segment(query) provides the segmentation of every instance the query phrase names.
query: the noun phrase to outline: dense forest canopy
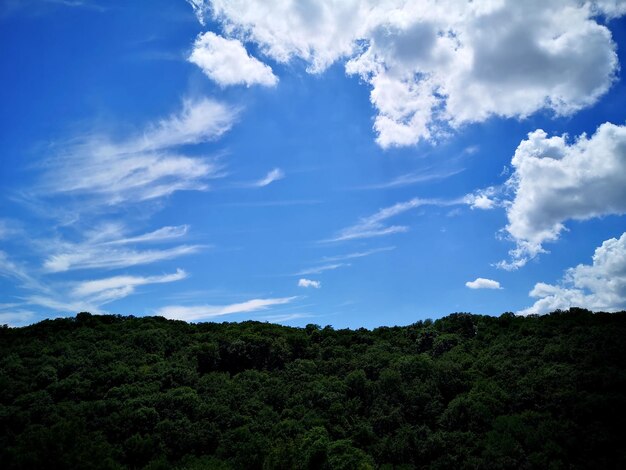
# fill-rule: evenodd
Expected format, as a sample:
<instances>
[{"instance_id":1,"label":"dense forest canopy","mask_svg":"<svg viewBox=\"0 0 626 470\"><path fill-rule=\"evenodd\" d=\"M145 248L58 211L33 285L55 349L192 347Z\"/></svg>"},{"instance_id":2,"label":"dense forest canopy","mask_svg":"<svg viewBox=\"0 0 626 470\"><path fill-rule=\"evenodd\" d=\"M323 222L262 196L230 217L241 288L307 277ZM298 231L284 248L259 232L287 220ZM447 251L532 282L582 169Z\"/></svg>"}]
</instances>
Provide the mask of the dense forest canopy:
<instances>
[{"instance_id":1,"label":"dense forest canopy","mask_svg":"<svg viewBox=\"0 0 626 470\"><path fill-rule=\"evenodd\" d=\"M573 309L539 317L520 317L506 313L498 318L461 313L400 327L350 330L312 325L294 328L259 322L190 324L153 317L98 316L82 313L73 318L48 320L23 328L0 328L0 463L4 469L70 468L223 469L337 469L484 468L505 469L626 468L626 351L626 313L597 313Z\"/></svg>"}]
</instances>

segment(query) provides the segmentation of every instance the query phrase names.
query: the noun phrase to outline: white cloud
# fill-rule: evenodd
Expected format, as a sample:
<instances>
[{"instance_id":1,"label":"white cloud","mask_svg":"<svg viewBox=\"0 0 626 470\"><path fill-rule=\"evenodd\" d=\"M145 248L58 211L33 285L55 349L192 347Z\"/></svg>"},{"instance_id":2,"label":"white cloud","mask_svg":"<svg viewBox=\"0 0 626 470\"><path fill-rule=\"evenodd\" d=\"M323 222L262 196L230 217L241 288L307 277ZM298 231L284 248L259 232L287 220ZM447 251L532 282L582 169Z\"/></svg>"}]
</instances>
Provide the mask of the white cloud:
<instances>
[{"instance_id":1,"label":"white cloud","mask_svg":"<svg viewBox=\"0 0 626 470\"><path fill-rule=\"evenodd\" d=\"M334 237L324 242L332 242L356 239L378 237L398 233L405 232L409 230L408 226L396 225L389 226L385 224L386 220L400 214L419 207L427 205L444 206L454 205L464 203L464 199L447 201L415 198L408 201L399 203L389 207L381 209L373 215L363 218L356 224L341 230Z\"/></svg>"},{"instance_id":2,"label":"white cloud","mask_svg":"<svg viewBox=\"0 0 626 470\"><path fill-rule=\"evenodd\" d=\"M323 260L327 262L337 261L341 261L345 260L358 258L370 256L370 255L382 252L394 250L396 248L393 246L389 246L387 247L383 247L360 252L349 253L344 255L340 255L329 257L324 257Z\"/></svg>"},{"instance_id":3,"label":"white cloud","mask_svg":"<svg viewBox=\"0 0 626 470\"><path fill-rule=\"evenodd\" d=\"M199 245L179 245L167 248L139 249L132 246L147 243L161 244L183 236L188 232L188 226L165 226L151 232L132 236L128 236L125 225L113 223L107 223L94 226L92 230L86 231L82 236L82 240L77 242L71 242L63 240L39 240L35 242L38 249L42 252L44 257L43 265L45 272L61 272L79 269L106 268L104 269L123 268L138 265L147 264L195 253L206 247Z\"/></svg>"},{"instance_id":4,"label":"white cloud","mask_svg":"<svg viewBox=\"0 0 626 470\"><path fill-rule=\"evenodd\" d=\"M532 306L519 312L523 315L548 313L557 309L567 309L571 307L580 307L598 311L616 311L626 309L626 232L619 239L613 238L605 241L594 252L592 265L581 264L567 270L559 285L553 285L542 283L537 283L529 295L538 299Z\"/></svg>"},{"instance_id":5,"label":"white cloud","mask_svg":"<svg viewBox=\"0 0 626 470\"><path fill-rule=\"evenodd\" d=\"M211 11L209 2L205 0L186 0L187 2L192 8L198 20L203 27L206 23L205 18L209 16Z\"/></svg>"},{"instance_id":6,"label":"white cloud","mask_svg":"<svg viewBox=\"0 0 626 470\"><path fill-rule=\"evenodd\" d=\"M6 310L0 308L0 325L8 325L12 327L23 326L32 322L35 316L34 312L27 310L22 309Z\"/></svg>"},{"instance_id":7,"label":"white cloud","mask_svg":"<svg viewBox=\"0 0 626 470\"><path fill-rule=\"evenodd\" d=\"M184 236L188 232L189 226L187 225L182 225L180 226L166 226L158 229L152 232L132 237L118 239L105 242L103 244L113 245L148 242L159 242Z\"/></svg>"},{"instance_id":8,"label":"white cloud","mask_svg":"<svg viewBox=\"0 0 626 470\"><path fill-rule=\"evenodd\" d=\"M237 39L227 39L209 31L198 36L194 44L194 48L188 60L200 67L207 76L221 86L237 85L244 84L248 86L257 84L267 86L274 86L278 83L278 79L273 73L271 67L250 56L241 42Z\"/></svg>"},{"instance_id":9,"label":"white cloud","mask_svg":"<svg viewBox=\"0 0 626 470\"><path fill-rule=\"evenodd\" d=\"M500 283L498 281L482 278L479 277L473 281L469 281L464 284L471 289L501 289Z\"/></svg>"},{"instance_id":10,"label":"white cloud","mask_svg":"<svg viewBox=\"0 0 626 470\"><path fill-rule=\"evenodd\" d=\"M592 2L592 8L599 13L604 15L611 19L619 17L626 14L626 3L622 0L595 0Z\"/></svg>"},{"instance_id":11,"label":"white cloud","mask_svg":"<svg viewBox=\"0 0 626 470\"><path fill-rule=\"evenodd\" d=\"M420 2L361 0L298 2L279 0L222 0L204 1L194 0L195 9L201 19L210 16L220 22L226 35L257 44L266 56L283 63L296 59L303 60L311 73L320 73L335 62L347 60L346 73L359 75L371 88L370 100L378 112L374 122L378 143L383 147L410 145L424 139L436 139L450 127L455 128L467 123L484 121L492 116L524 118L541 109L548 109L565 116L592 104L610 87L618 68L616 48L608 28L597 21L598 13L617 18L626 13L623 3L614 0L596 1L559 0L548 2L505 0L486 2L461 2L454 0L425 0Z\"/></svg>"},{"instance_id":12,"label":"white cloud","mask_svg":"<svg viewBox=\"0 0 626 470\"><path fill-rule=\"evenodd\" d=\"M321 283L320 281L310 280L305 278L301 278L298 282L298 286L301 287L306 288L311 287L317 289L321 288Z\"/></svg>"},{"instance_id":13,"label":"white cloud","mask_svg":"<svg viewBox=\"0 0 626 470\"><path fill-rule=\"evenodd\" d=\"M159 309L155 314L170 319L174 319L188 321L196 321L205 319L209 319L221 316L242 313L247 313L265 310L276 305L282 305L290 303L298 297L255 299L239 303L218 306L214 305L186 306L167 306Z\"/></svg>"},{"instance_id":14,"label":"white cloud","mask_svg":"<svg viewBox=\"0 0 626 470\"><path fill-rule=\"evenodd\" d=\"M122 148L128 151L144 151L165 149L182 145L197 144L214 140L218 138L231 129L238 115L238 109L208 98L201 98L197 99L183 99L183 106L180 112L172 114L168 117L148 126L143 135L126 142Z\"/></svg>"},{"instance_id":15,"label":"white cloud","mask_svg":"<svg viewBox=\"0 0 626 470\"><path fill-rule=\"evenodd\" d=\"M126 297L134 293L138 286L173 282L185 279L187 275L183 270L178 269L176 273L157 276L118 276L75 283L65 283L57 284L54 290L48 290L44 291L38 290L33 294L25 298L25 304L34 305L57 312L70 313L76 313L82 311L88 311L92 313L106 313L101 307L106 304Z\"/></svg>"},{"instance_id":16,"label":"white cloud","mask_svg":"<svg viewBox=\"0 0 626 470\"><path fill-rule=\"evenodd\" d=\"M514 192L514 198L507 208L508 225L505 230L517 246L510 252L511 260L502 262L498 266L508 269L515 269L522 266L531 258L544 251L543 243L557 241L568 220L584 220L605 215L626 213L626 127L605 123L600 126L591 138L583 134L570 144L565 136L548 137L542 129L529 133L528 138L520 143L512 160L514 172L506 185Z\"/></svg>"},{"instance_id":17,"label":"white cloud","mask_svg":"<svg viewBox=\"0 0 626 470\"><path fill-rule=\"evenodd\" d=\"M351 265L347 263L335 263L333 264L327 264L311 268L306 269L298 272L294 275L302 275L319 274L326 271L332 270Z\"/></svg>"},{"instance_id":18,"label":"white cloud","mask_svg":"<svg viewBox=\"0 0 626 470\"><path fill-rule=\"evenodd\" d=\"M76 246L68 246L69 251L49 256L44 262L44 269L49 272L64 272L69 270L103 268L110 269L127 267L152 263L176 258L185 255L196 253L204 247L197 245L182 245L166 249L141 251L130 249L115 249L99 246L74 245Z\"/></svg>"},{"instance_id":19,"label":"white cloud","mask_svg":"<svg viewBox=\"0 0 626 470\"><path fill-rule=\"evenodd\" d=\"M312 315L304 313L292 313L290 314L272 315L261 317L260 316L259 320L267 321L273 323L282 323L298 319L306 318L310 318Z\"/></svg>"},{"instance_id":20,"label":"white cloud","mask_svg":"<svg viewBox=\"0 0 626 470\"><path fill-rule=\"evenodd\" d=\"M11 260L5 252L0 251L0 276L16 280L25 288L28 289L45 290L46 288L33 276L29 273L28 269L23 266L22 265Z\"/></svg>"},{"instance_id":21,"label":"white cloud","mask_svg":"<svg viewBox=\"0 0 626 470\"><path fill-rule=\"evenodd\" d=\"M207 179L222 176L221 166L205 158L185 156L174 148L184 145L197 144L215 139L230 129L237 115L237 111L207 98L198 100L184 100L182 111L147 127L141 135L122 141L114 141L109 138L92 136L76 139L46 163L40 190L45 194L57 194L91 196L90 204L98 201L110 205L131 201L137 202L163 197L182 190L207 190Z\"/></svg>"},{"instance_id":22,"label":"white cloud","mask_svg":"<svg viewBox=\"0 0 626 470\"><path fill-rule=\"evenodd\" d=\"M35 294L30 296L25 299L26 303L42 307L57 312L68 313L77 313L82 311L86 311L97 314L104 313L97 305L85 300L72 300L60 299L52 295Z\"/></svg>"},{"instance_id":23,"label":"white cloud","mask_svg":"<svg viewBox=\"0 0 626 470\"><path fill-rule=\"evenodd\" d=\"M465 196L464 201L467 204L473 209L488 210L501 206L502 204L495 196L500 192L500 188L492 187L487 187L489 188L479 190Z\"/></svg>"},{"instance_id":24,"label":"white cloud","mask_svg":"<svg viewBox=\"0 0 626 470\"><path fill-rule=\"evenodd\" d=\"M284 172L280 168L275 168L270 171L265 177L253 183L253 186L258 187L264 187L274 182L284 178L285 176Z\"/></svg>"},{"instance_id":25,"label":"white cloud","mask_svg":"<svg viewBox=\"0 0 626 470\"><path fill-rule=\"evenodd\" d=\"M383 183L370 185L359 188L361 189L387 189L412 185L418 183L448 178L464 171L464 169L455 169L453 170L441 171L437 172L429 171L405 174Z\"/></svg>"},{"instance_id":26,"label":"white cloud","mask_svg":"<svg viewBox=\"0 0 626 470\"><path fill-rule=\"evenodd\" d=\"M71 292L71 296L79 298L88 298L91 302L96 302L100 305L132 294L137 286L174 282L180 280L184 279L188 276L185 271L178 269L176 273L158 276L150 276L146 277L136 276L118 276L95 280L79 282Z\"/></svg>"}]
</instances>

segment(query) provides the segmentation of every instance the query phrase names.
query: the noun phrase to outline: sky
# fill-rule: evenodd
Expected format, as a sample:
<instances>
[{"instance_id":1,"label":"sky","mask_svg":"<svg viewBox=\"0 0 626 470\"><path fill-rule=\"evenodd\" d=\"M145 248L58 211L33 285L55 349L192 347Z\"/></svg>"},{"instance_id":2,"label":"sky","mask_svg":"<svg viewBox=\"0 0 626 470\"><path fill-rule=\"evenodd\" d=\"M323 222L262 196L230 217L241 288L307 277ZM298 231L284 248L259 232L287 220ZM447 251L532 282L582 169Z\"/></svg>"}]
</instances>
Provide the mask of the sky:
<instances>
[{"instance_id":1,"label":"sky","mask_svg":"<svg viewBox=\"0 0 626 470\"><path fill-rule=\"evenodd\" d=\"M82 311L200 321L265 321L301 327L309 323L345 328L403 325L456 312L538 314L575 306L604 311L626 310L626 87L620 71L626 62L626 1L401 0L156 0L148 2L113 0L3 0L0 11L0 325L21 326Z\"/></svg>"}]
</instances>

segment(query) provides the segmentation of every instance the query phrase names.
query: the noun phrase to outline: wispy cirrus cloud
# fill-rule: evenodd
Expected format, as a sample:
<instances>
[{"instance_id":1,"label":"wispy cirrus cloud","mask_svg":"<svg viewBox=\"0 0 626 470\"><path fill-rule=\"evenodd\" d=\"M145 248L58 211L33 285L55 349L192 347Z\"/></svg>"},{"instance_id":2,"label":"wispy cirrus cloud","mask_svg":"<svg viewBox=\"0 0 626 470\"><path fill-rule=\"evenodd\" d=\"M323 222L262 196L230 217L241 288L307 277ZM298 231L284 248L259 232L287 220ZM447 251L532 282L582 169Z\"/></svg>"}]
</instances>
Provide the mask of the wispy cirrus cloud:
<instances>
[{"instance_id":1,"label":"wispy cirrus cloud","mask_svg":"<svg viewBox=\"0 0 626 470\"><path fill-rule=\"evenodd\" d=\"M166 318L187 321L196 321L206 319L210 319L227 315L242 313L248 313L266 310L277 305L284 305L293 302L297 297L285 297L281 298L276 298L254 299L243 302L226 305L207 305L185 306L175 305L163 307L157 310L155 314Z\"/></svg>"},{"instance_id":2,"label":"wispy cirrus cloud","mask_svg":"<svg viewBox=\"0 0 626 470\"><path fill-rule=\"evenodd\" d=\"M357 189L388 189L408 186L419 183L444 179L454 176L464 171L463 167L458 169L443 171L429 171L409 173L402 175L388 181L381 183L363 186Z\"/></svg>"},{"instance_id":3,"label":"wispy cirrus cloud","mask_svg":"<svg viewBox=\"0 0 626 470\"><path fill-rule=\"evenodd\" d=\"M326 264L306 269L300 271L294 274L296 276L301 276L313 274L319 274L323 272L328 271L335 270L344 267L350 266L350 263L334 263L332 264Z\"/></svg>"},{"instance_id":4,"label":"wispy cirrus cloud","mask_svg":"<svg viewBox=\"0 0 626 470\"><path fill-rule=\"evenodd\" d=\"M172 247L146 250L128 247L134 237L134 243L154 241L166 233L172 238L174 231L167 232L172 227L166 227L164 232L158 233L158 230L150 233L133 237L118 239L106 239L102 240L89 238L81 242L75 243L64 241L52 243L52 252L45 257L43 264L44 270L48 272L63 272L72 270L102 268L107 269L122 268L153 263L195 253L207 247L203 245L180 245ZM178 232L176 236L182 236Z\"/></svg>"},{"instance_id":5,"label":"wispy cirrus cloud","mask_svg":"<svg viewBox=\"0 0 626 470\"><path fill-rule=\"evenodd\" d=\"M388 246L359 252L355 252L342 255L332 256L326 256L321 259L326 262L341 261L352 259L365 257L369 256L373 254L394 250L396 248L393 246Z\"/></svg>"},{"instance_id":6,"label":"wispy cirrus cloud","mask_svg":"<svg viewBox=\"0 0 626 470\"><path fill-rule=\"evenodd\" d=\"M284 171L279 168L274 168L263 178L253 183L253 186L258 187L264 187L276 181L283 179L285 175Z\"/></svg>"},{"instance_id":7,"label":"wispy cirrus cloud","mask_svg":"<svg viewBox=\"0 0 626 470\"><path fill-rule=\"evenodd\" d=\"M22 326L31 323L35 317L35 313L30 310L21 308L18 304L0 304L0 325L8 325L13 327Z\"/></svg>"},{"instance_id":8,"label":"wispy cirrus cloud","mask_svg":"<svg viewBox=\"0 0 626 470\"><path fill-rule=\"evenodd\" d=\"M289 314L285 314L271 315L259 317L259 321L260 320L266 321L272 323L283 323L294 320L305 318L310 318L314 316L306 313L291 313Z\"/></svg>"},{"instance_id":9,"label":"wispy cirrus cloud","mask_svg":"<svg viewBox=\"0 0 626 470\"><path fill-rule=\"evenodd\" d=\"M331 238L322 242L335 242L366 238L379 237L408 231L410 227L403 225L390 225L386 224L387 220L408 211L424 206L450 206L464 203L464 199L444 200L414 198L405 202L401 202L385 208L381 209L372 215L360 219L358 223L343 229L338 232Z\"/></svg>"},{"instance_id":10,"label":"wispy cirrus cloud","mask_svg":"<svg viewBox=\"0 0 626 470\"><path fill-rule=\"evenodd\" d=\"M117 276L106 278L79 282L71 291L71 296L78 298L86 298L101 305L127 296L133 293L136 287L144 285L168 283L185 279L188 274L179 268L175 273L157 276Z\"/></svg>"},{"instance_id":11,"label":"wispy cirrus cloud","mask_svg":"<svg viewBox=\"0 0 626 470\"><path fill-rule=\"evenodd\" d=\"M89 197L91 203L101 203L109 206L129 202L139 202L164 197L181 190L207 190L209 179L223 176L223 167L216 162L205 158L188 156L181 152L178 147L212 141L228 131L237 118L238 111L224 104L207 98L195 100L185 100L181 111L146 127L142 134L123 140L114 140L107 136L93 135L79 137L60 148L56 155L45 162L38 193L44 196L74 195Z\"/></svg>"},{"instance_id":12,"label":"wispy cirrus cloud","mask_svg":"<svg viewBox=\"0 0 626 470\"><path fill-rule=\"evenodd\" d=\"M175 273L156 276L134 276L130 275L116 276L106 278L75 282L63 282L54 284L55 289L49 289L44 292L38 291L24 298L24 303L28 305L37 306L56 312L72 314L82 311L88 311L92 313L107 313L103 306L134 294L138 287L153 284L160 284L174 282L186 279L187 273L179 268Z\"/></svg>"},{"instance_id":13,"label":"wispy cirrus cloud","mask_svg":"<svg viewBox=\"0 0 626 470\"><path fill-rule=\"evenodd\" d=\"M160 242L181 237L187 234L190 225L181 225L179 226L166 226L145 234L125 238L121 238L104 242L105 245L122 245L134 243L147 243Z\"/></svg>"}]
</instances>

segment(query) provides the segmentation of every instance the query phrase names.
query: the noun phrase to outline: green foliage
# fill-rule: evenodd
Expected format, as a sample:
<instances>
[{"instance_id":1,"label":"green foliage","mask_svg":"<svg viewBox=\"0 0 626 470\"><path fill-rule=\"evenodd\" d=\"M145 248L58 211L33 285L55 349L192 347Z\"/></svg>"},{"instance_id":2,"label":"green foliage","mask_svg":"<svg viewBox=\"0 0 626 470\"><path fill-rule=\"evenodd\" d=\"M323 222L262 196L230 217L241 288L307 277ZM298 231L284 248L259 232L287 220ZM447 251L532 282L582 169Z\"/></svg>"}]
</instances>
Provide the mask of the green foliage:
<instances>
[{"instance_id":1,"label":"green foliage","mask_svg":"<svg viewBox=\"0 0 626 470\"><path fill-rule=\"evenodd\" d=\"M25 328L0 328L0 462L3 469L241 469L429 469L468 468L505 469L626 468L626 430L620 417L626 415L626 312L609 314L573 309L539 317L518 317L507 312L498 318L459 313L434 321L422 321L405 327L341 330L311 324L301 329L256 322L188 324L156 317L98 316L83 312L72 318L45 321Z\"/></svg>"}]
</instances>

